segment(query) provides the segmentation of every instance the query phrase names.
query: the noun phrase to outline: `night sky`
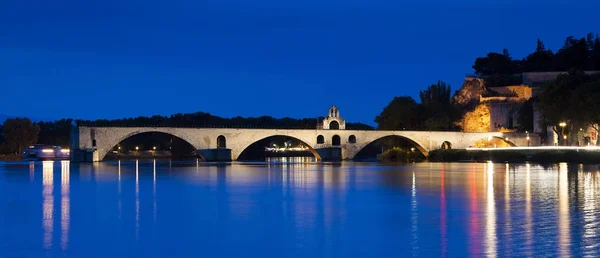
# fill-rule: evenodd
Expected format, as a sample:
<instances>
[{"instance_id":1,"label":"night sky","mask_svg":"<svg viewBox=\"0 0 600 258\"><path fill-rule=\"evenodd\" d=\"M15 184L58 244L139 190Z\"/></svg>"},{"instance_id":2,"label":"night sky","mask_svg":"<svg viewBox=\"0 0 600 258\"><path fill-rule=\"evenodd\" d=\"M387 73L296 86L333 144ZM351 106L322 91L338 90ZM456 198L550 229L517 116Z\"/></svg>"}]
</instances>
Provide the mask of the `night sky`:
<instances>
[{"instance_id":1,"label":"night sky","mask_svg":"<svg viewBox=\"0 0 600 258\"><path fill-rule=\"evenodd\" d=\"M373 124L374 118L394 96L409 95L418 100L418 91L440 79L450 83L453 91L459 88L466 73L473 72L471 67L476 57L508 48L513 57L520 58L534 50L539 36L552 51L558 49L569 35L582 37L589 32L600 32L597 1L512 0L508 1L452 1L310 0L306 1L256 0L252 1L146 0L0 0L0 114L47 119L57 119L67 117L86 119L131 117L203 111L223 117L241 116L308 117L324 116L332 104L336 104L347 121Z\"/></svg>"}]
</instances>

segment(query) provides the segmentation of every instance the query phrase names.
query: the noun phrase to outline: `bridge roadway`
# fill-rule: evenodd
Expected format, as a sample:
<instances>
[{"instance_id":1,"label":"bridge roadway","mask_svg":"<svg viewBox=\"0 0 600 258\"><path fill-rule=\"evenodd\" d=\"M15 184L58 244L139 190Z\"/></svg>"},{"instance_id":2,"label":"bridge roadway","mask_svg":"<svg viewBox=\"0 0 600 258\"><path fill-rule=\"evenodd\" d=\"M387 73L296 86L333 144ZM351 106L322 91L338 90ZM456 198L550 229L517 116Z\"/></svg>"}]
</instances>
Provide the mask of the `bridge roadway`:
<instances>
[{"instance_id":1,"label":"bridge roadway","mask_svg":"<svg viewBox=\"0 0 600 258\"><path fill-rule=\"evenodd\" d=\"M175 136L189 143L197 149L200 154L204 156L206 160L237 160L240 154L253 143L272 136L287 136L299 140L307 145L318 160L339 159L352 159L362 149L370 143L378 139L389 136L400 136L414 143L417 149L427 156L430 150L440 149L444 142L449 143L453 149L462 149L470 147L480 140L493 137L505 140L513 146L539 145L540 138L532 134L528 140L527 135L523 133L490 132L476 133L429 131L399 131L377 130L337 130L315 129L251 129L217 128L189 128L167 127L74 127L71 132L71 161L100 161L118 144L129 137L142 133L159 132ZM227 153L225 157L218 153L223 151Z\"/></svg>"}]
</instances>

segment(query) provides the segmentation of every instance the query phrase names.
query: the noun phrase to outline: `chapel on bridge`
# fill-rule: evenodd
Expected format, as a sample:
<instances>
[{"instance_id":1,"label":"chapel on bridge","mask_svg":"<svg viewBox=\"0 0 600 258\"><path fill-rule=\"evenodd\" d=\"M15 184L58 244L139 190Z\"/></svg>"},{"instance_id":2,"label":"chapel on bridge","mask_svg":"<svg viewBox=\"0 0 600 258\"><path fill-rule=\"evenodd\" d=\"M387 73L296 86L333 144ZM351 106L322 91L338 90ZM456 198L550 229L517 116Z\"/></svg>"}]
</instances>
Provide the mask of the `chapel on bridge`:
<instances>
[{"instance_id":1,"label":"chapel on bridge","mask_svg":"<svg viewBox=\"0 0 600 258\"><path fill-rule=\"evenodd\" d=\"M328 116L323 119L323 120L318 122L317 127L317 129L334 130L344 130L346 125L344 119L340 117L339 110L335 105L329 108L328 112Z\"/></svg>"}]
</instances>

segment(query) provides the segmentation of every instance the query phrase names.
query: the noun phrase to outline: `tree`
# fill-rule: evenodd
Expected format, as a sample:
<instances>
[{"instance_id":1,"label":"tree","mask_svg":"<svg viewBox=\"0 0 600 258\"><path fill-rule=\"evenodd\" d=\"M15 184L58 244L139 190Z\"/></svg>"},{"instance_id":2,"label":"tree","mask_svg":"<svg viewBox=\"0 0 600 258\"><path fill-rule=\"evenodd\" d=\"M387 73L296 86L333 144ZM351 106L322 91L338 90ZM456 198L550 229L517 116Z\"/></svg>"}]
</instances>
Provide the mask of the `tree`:
<instances>
[{"instance_id":1,"label":"tree","mask_svg":"<svg viewBox=\"0 0 600 258\"><path fill-rule=\"evenodd\" d=\"M533 131L534 123L534 112L533 103L535 102L536 98L530 98L530 99L523 103L523 105L519 108L518 113L517 121L519 125L519 129L522 131L527 131L531 132Z\"/></svg>"},{"instance_id":2,"label":"tree","mask_svg":"<svg viewBox=\"0 0 600 258\"><path fill-rule=\"evenodd\" d=\"M25 147L30 145L36 142L37 140L40 129L38 125L33 124L28 118L10 118L5 121L3 130L6 143L10 151L15 152L20 154Z\"/></svg>"},{"instance_id":3,"label":"tree","mask_svg":"<svg viewBox=\"0 0 600 258\"><path fill-rule=\"evenodd\" d=\"M519 66L519 62L513 61L508 51L509 50L504 49L502 54L492 52L488 53L486 57L481 57L477 58L472 68L476 71L477 74L485 76L494 75L510 75L522 72Z\"/></svg>"},{"instance_id":4,"label":"tree","mask_svg":"<svg viewBox=\"0 0 600 258\"><path fill-rule=\"evenodd\" d=\"M554 81L543 85L541 92L539 95L539 106L542 118L546 125L553 126L553 130L558 134L562 134L562 130L559 130L557 126L563 122L567 123L570 126L580 124L585 120L583 117L583 110L579 110L581 106L574 102L574 94L577 88L587 82L588 82L589 78L583 71L572 70L567 74L559 75Z\"/></svg>"},{"instance_id":5,"label":"tree","mask_svg":"<svg viewBox=\"0 0 600 258\"><path fill-rule=\"evenodd\" d=\"M547 50L543 42L538 38L536 49L534 53L528 55L523 61L523 70L526 72L555 71L553 63L554 55L551 50Z\"/></svg>"},{"instance_id":6,"label":"tree","mask_svg":"<svg viewBox=\"0 0 600 258\"><path fill-rule=\"evenodd\" d=\"M590 80L578 86L571 96L571 104L575 110L577 122L583 127L587 127L588 126L592 128L598 133L600 129L599 127L600 121L600 104L600 79L599 75L594 77L590 77Z\"/></svg>"},{"instance_id":7,"label":"tree","mask_svg":"<svg viewBox=\"0 0 600 258\"><path fill-rule=\"evenodd\" d=\"M442 81L439 81L435 84L430 85L426 90L420 91L420 98L421 104L428 105L438 104L441 105L449 105L451 97L451 87Z\"/></svg>"},{"instance_id":8,"label":"tree","mask_svg":"<svg viewBox=\"0 0 600 258\"><path fill-rule=\"evenodd\" d=\"M411 96L403 96L401 97L394 97L392 100L375 119L379 129L388 130L414 130L419 129L420 125L419 124L418 105Z\"/></svg>"}]
</instances>

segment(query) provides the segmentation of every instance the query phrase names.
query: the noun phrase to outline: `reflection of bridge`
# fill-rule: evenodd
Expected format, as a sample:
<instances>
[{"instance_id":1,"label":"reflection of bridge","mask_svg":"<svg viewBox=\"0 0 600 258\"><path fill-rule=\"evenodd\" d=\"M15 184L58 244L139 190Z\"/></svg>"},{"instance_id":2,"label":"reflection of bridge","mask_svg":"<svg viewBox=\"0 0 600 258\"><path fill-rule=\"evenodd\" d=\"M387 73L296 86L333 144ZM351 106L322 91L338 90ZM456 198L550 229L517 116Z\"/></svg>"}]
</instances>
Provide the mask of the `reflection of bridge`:
<instances>
[{"instance_id":1,"label":"reflection of bridge","mask_svg":"<svg viewBox=\"0 0 600 258\"><path fill-rule=\"evenodd\" d=\"M287 136L298 140L307 146L318 160L330 160L351 159L368 144L385 137L396 136L403 138L413 143L417 149L427 156L430 150L450 147L460 149L468 148L483 139L489 139L493 137L504 140L513 146L539 145L539 138L535 135L529 135L518 133L487 132L479 133L416 131L353 130L345 130L345 122L339 115L339 110L334 106L329 109L329 116L322 121L315 129L242 129L220 128L184 128L162 127L74 127L71 137L71 161L101 161L109 151L122 141L137 134L155 132L168 134L179 138L189 143L208 161L237 160L241 153L251 145L261 140L274 136Z\"/></svg>"}]
</instances>

